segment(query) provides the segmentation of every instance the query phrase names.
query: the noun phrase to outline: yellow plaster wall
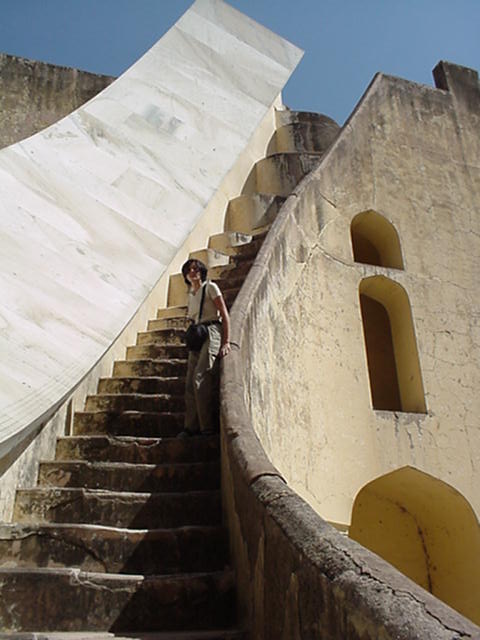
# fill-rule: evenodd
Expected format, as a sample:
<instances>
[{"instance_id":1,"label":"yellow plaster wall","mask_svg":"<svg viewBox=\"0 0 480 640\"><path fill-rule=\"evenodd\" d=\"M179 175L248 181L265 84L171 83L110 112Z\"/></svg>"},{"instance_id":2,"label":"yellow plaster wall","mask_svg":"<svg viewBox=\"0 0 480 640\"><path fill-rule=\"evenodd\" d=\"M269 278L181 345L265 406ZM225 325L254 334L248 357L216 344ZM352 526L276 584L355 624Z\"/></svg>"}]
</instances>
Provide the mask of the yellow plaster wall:
<instances>
[{"instance_id":1,"label":"yellow plaster wall","mask_svg":"<svg viewBox=\"0 0 480 640\"><path fill-rule=\"evenodd\" d=\"M351 537L389 561L397 568L423 587L478 624L480 620L480 529L478 521L469 504L456 490L440 480L411 468L407 467L386 475L370 483L361 490L355 501L350 529Z\"/></svg>"},{"instance_id":2,"label":"yellow plaster wall","mask_svg":"<svg viewBox=\"0 0 480 640\"><path fill-rule=\"evenodd\" d=\"M277 221L261 300L255 312L255 334L251 354L251 372L245 395L259 436L272 461L294 489L328 520L349 525L354 498L361 488L375 478L408 465L448 482L468 500L477 514L480 510L479 480L480 444L479 358L480 354L478 265L480 257L480 224L478 214L480 187L478 112L466 112L452 93L379 75L318 170L304 183L289 206L290 214ZM390 278L408 292L427 413L376 411L372 410L359 300L360 282L371 275ZM358 213L372 210L384 216L397 229L404 263L404 270L354 263L349 225Z\"/></svg>"}]
</instances>

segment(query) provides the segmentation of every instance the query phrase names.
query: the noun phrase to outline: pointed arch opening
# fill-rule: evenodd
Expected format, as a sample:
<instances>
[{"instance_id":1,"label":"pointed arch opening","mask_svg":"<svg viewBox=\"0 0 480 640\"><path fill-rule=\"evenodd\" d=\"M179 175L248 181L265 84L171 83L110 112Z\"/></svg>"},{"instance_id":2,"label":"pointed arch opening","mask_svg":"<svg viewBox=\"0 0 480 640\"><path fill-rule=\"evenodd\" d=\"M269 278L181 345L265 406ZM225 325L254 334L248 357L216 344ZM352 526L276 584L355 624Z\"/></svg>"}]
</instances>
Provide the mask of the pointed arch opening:
<instances>
[{"instance_id":1,"label":"pointed arch opening","mask_svg":"<svg viewBox=\"0 0 480 640\"><path fill-rule=\"evenodd\" d=\"M383 276L375 276L361 280L359 291L361 312L369 377L372 405L374 409L382 410L426 413L426 406L415 335L409 299L403 287L392 280Z\"/></svg>"},{"instance_id":2,"label":"pointed arch opening","mask_svg":"<svg viewBox=\"0 0 480 640\"><path fill-rule=\"evenodd\" d=\"M456 489L435 477L411 467L404 467L374 480L361 489L354 502L349 536L382 557L421 586L478 624L480 623L480 528L478 520L470 504Z\"/></svg>"},{"instance_id":3,"label":"pointed arch opening","mask_svg":"<svg viewBox=\"0 0 480 640\"><path fill-rule=\"evenodd\" d=\"M354 261L389 268L404 269L403 261L398 233L392 224L382 215L372 210L356 214L351 223L351 235Z\"/></svg>"}]
</instances>

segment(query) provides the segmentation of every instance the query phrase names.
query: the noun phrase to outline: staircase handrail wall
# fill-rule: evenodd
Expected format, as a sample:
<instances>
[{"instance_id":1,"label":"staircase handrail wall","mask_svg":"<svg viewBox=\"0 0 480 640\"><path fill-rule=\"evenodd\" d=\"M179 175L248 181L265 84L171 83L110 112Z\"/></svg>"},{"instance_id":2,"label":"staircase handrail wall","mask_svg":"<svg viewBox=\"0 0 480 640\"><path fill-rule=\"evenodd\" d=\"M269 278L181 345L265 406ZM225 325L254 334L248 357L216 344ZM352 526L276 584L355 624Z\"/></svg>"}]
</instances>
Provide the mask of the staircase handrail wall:
<instances>
[{"instance_id":1,"label":"staircase handrail wall","mask_svg":"<svg viewBox=\"0 0 480 640\"><path fill-rule=\"evenodd\" d=\"M252 387L263 373L262 385L268 386L268 361L272 362L286 345L265 340L264 323L270 323L269 336L276 336L269 306L276 289L290 285L288 269L300 268L328 220L332 205L321 193L319 177L332 158L333 151L344 143L348 123L318 167L302 181L285 203L273 225L237 298L231 313L231 338L234 348L222 367L221 395L222 443L222 490L224 510L237 577L240 614L252 638L303 638L326 637L338 640L376 638L409 640L430 639L479 638L480 631L477 626L423 589L378 556L342 534L324 520L290 488L269 459L255 431L254 420L247 401ZM382 81L382 76L376 76L366 94Z\"/></svg>"}]
</instances>

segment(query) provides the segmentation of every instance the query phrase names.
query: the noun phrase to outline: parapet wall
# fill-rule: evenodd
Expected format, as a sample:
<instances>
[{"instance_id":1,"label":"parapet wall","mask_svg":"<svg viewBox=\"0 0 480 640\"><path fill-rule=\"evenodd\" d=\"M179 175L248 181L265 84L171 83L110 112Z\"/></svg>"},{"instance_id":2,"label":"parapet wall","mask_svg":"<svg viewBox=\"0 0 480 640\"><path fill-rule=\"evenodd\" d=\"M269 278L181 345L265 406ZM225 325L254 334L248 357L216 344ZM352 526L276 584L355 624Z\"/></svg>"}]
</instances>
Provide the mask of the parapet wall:
<instances>
[{"instance_id":1,"label":"parapet wall","mask_svg":"<svg viewBox=\"0 0 480 640\"><path fill-rule=\"evenodd\" d=\"M472 94L479 90L474 82L465 88L467 101L462 94L462 70L444 64L450 93L379 75L319 167L303 181L281 210L236 302L232 314L232 341L239 345L223 368L222 393L224 499L237 569L242 611L257 638L300 637L359 638L479 638L480 629L376 556L326 523L319 514L348 529L351 506L362 482L408 464L459 488L475 504L475 481L465 461L478 456L477 432L463 423L473 445L467 454L454 419L460 403L472 410L478 401L474 383L479 367L472 362L465 377L454 374L467 358L466 344L475 344L475 319L478 315L478 233L474 202L478 202L477 183L478 111L472 110ZM363 278L379 275L401 282L409 294L425 388L427 413L372 410L359 304L359 287ZM394 222L402 242L404 270L354 263L349 227L356 214L373 209ZM470 592L455 607L473 618L471 594L477 593L475 559L462 559ZM456 335L450 349L442 341L442 330ZM458 592L459 581L452 577L452 588ZM436 333L436 352L431 350Z\"/></svg>"},{"instance_id":2,"label":"parapet wall","mask_svg":"<svg viewBox=\"0 0 480 640\"><path fill-rule=\"evenodd\" d=\"M32 135L56 122L76 109L99 93L115 79L111 76L101 75L6 54L0 54L0 148L8 146Z\"/></svg>"}]
</instances>

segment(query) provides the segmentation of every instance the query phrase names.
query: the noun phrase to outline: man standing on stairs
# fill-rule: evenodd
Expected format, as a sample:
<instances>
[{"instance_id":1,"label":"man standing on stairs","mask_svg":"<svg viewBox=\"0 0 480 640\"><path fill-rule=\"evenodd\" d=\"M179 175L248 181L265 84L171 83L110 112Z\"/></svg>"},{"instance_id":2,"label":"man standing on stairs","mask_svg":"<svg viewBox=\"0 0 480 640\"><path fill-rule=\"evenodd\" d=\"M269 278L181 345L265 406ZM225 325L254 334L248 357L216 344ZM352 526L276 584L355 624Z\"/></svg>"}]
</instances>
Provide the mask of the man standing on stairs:
<instances>
[{"instance_id":1,"label":"man standing on stairs","mask_svg":"<svg viewBox=\"0 0 480 640\"><path fill-rule=\"evenodd\" d=\"M184 430L178 436L185 437L198 434L209 435L217 432L219 425L219 358L228 355L231 349L229 341L230 320L228 311L220 289L215 283L207 280L207 268L200 260L190 259L182 267L182 274L189 288L187 316L192 322L206 326L207 330L206 339L199 351L189 350L186 379L185 398L185 417Z\"/></svg>"}]
</instances>

